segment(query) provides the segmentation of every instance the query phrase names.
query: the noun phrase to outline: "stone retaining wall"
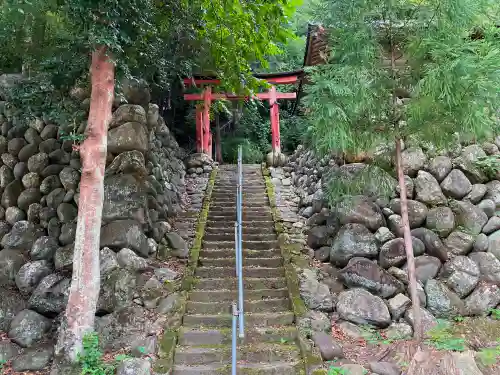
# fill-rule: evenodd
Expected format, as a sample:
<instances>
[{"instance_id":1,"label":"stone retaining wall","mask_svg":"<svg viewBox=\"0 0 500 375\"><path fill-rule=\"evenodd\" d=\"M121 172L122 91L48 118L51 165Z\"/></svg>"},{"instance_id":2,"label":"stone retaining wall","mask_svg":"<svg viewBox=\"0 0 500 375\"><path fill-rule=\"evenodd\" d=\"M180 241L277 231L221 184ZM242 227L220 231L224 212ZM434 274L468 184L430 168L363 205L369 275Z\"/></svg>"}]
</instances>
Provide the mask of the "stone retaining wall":
<instances>
[{"instance_id":1,"label":"stone retaining wall","mask_svg":"<svg viewBox=\"0 0 500 375\"><path fill-rule=\"evenodd\" d=\"M339 320L340 326L352 332L359 325L367 324L383 329L386 337L408 337L412 335L413 318L410 305L399 201L397 197L397 181L389 175L385 175L385 183L391 187L390 197L386 199L373 193L380 187L379 177L368 178L360 194L352 197L338 196L335 206L331 207L326 197L332 181L359 181L360 172L368 167L362 163L344 164L336 157L318 158L312 151L299 147L283 168L270 169L276 187L289 192L281 210L302 217L291 224L290 228L301 228L307 239L303 252L310 255L310 264L301 271L301 295L309 309L316 313L319 326L329 329L329 319ZM500 305L500 218L497 211L500 206L500 181L489 177L475 162L482 157L499 153L498 145L492 143L480 145L454 145L453 150L441 152L429 147L408 146L403 153L403 165L408 193L410 219L424 323L426 328L432 327L438 318L451 319L457 316L487 315Z\"/></svg>"},{"instance_id":2,"label":"stone retaining wall","mask_svg":"<svg viewBox=\"0 0 500 375\"><path fill-rule=\"evenodd\" d=\"M101 235L101 295L98 303L96 328L106 349L115 350L130 348L132 355L140 357L155 354L157 347L156 336L164 327L160 316L175 307L176 284L180 278L194 233L192 229L208 181L209 161L186 177L185 156L158 112L158 107L148 103L150 97L148 87L139 81L124 86L124 95L117 98L108 133L108 148ZM0 102L0 195L0 331L7 335L0 339L0 362L12 360L14 371L39 370L48 365L52 357L60 316L64 312L70 286L78 206L81 159L71 140L63 140L61 134L64 127L39 118L26 119L7 102ZM175 223L174 217L186 219L185 224ZM80 97L85 107L89 99Z\"/></svg>"}]
</instances>

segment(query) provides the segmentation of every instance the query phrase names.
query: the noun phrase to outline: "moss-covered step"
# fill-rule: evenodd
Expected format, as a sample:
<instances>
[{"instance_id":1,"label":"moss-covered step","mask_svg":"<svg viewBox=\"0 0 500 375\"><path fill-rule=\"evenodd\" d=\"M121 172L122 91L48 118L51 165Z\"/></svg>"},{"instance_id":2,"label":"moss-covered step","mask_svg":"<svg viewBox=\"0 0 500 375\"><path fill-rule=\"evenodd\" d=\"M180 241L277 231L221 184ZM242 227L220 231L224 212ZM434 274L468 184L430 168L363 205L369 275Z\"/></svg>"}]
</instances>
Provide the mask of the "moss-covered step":
<instances>
[{"instance_id":1,"label":"moss-covered step","mask_svg":"<svg viewBox=\"0 0 500 375\"><path fill-rule=\"evenodd\" d=\"M254 229L261 230L263 229L267 230L274 227L274 221L269 219L263 219L259 220L243 220L242 224L245 230L250 230ZM218 229L223 230L228 229L228 225L232 225L226 221L228 220L219 220L207 219L207 228L214 229L214 230Z\"/></svg>"},{"instance_id":2,"label":"moss-covered step","mask_svg":"<svg viewBox=\"0 0 500 375\"><path fill-rule=\"evenodd\" d=\"M199 278L229 278L235 276L235 267L198 267L195 272L195 275ZM243 273L244 277L257 278L280 277L284 277L284 268L255 267L251 267L243 266Z\"/></svg>"},{"instance_id":3,"label":"moss-covered step","mask_svg":"<svg viewBox=\"0 0 500 375\"><path fill-rule=\"evenodd\" d=\"M244 225L246 221L247 222L256 221L268 221L272 219L272 214L268 212L258 213L246 213L243 211L242 219ZM229 214L217 214L217 213L209 215L209 221L220 222L230 223L232 224L235 220L236 216L236 212Z\"/></svg>"},{"instance_id":4,"label":"moss-covered step","mask_svg":"<svg viewBox=\"0 0 500 375\"><path fill-rule=\"evenodd\" d=\"M279 289L288 287L285 277L272 277L270 276L266 278L252 278L247 275L246 274L243 281L245 290L266 289ZM232 289L237 287L237 280L234 276L233 278L225 278L195 279L196 290L211 290Z\"/></svg>"},{"instance_id":5,"label":"moss-covered step","mask_svg":"<svg viewBox=\"0 0 500 375\"><path fill-rule=\"evenodd\" d=\"M243 248L253 250L261 250L272 249L277 247L277 241L275 240L267 241L243 241ZM210 249L229 248L234 247L234 241L212 241L204 240L202 244L204 249Z\"/></svg>"},{"instance_id":6,"label":"moss-covered step","mask_svg":"<svg viewBox=\"0 0 500 375\"><path fill-rule=\"evenodd\" d=\"M280 298L259 300L245 301L244 308L245 313L275 312L286 312L291 308L289 299L287 298ZM194 314L208 314L231 313L231 303L225 303L202 302L189 300L187 303L187 313Z\"/></svg>"},{"instance_id":7,"label":"moss-covered step","mask_svg":"<svg viewBox=\"0 0 500 375\"><path fill-rule=\"evenodd\" d=\"M178 341L179 345L188 346L204 346L227 345L231 344L232 338L232 328L221 328L217 329L211 328L191 328L183 327L179 330ZM294 343L298 334L295 326L284 326L282 327L246 327L245 332L244 344L265 343Z\"/></svg>"},{"instance_id":8,"label":"moss-covered step","mask_svg":"<svg viewBox=\"0 0 500 375\"><path fill-rule=\"evenodd\" d=\"M294 323L294 315L290 310L285 312L271 313L255 313L245 314L246 324L250 326L263 327L290 325ZM202 326L211 327L232 327L232 315L228 314L215 314L211 315L205 314L186 314L183 318L183 325L186 327L198 327Z\"/></svg>"},{"instance_id":9,"label":"moss-covered step","mask_svg":"<svg viewBox=\"0 0 500 375\"><path fill-rule=\"evenodd\" d=\"M237 373L240 375L297 375L302 374L302 369L303 365L301 361L294 363L277 362L275 363L242 363L237 365ZM224 366L212 365L189 366L185 365L179 365L174 367L174 375L227 375L231 374L231 366L229 365Z\"/></svg>"},{"instance_id":10,"label":"moss-covered step","mask_svg":"<svg viewBox=\"0 0 500 375\"><path fill-rule=\"evenodd\" d=\"M277 236L273 233L242 233L243 241L277 241ZM212 232L205 233L204 239L208 241L229 241L234 240L235 236L234 231L220 232L216 233Z\"/></svg>"},{"instance_id":11,"label":"moss-covered step","mask_svg":"<svg viewBox=\"0 0 500 375\"><path fill-rule=\"evenodd\" d=\"M275 362L279 361L290 362L298 362L300 359L300 353L296 345L282 344L276 344L262 343L260 344L253 344L239 345L237 353L237 360L249 363ZM184 365L195 364L199 365L214 364L218 364L229 365L232 357L231 352L231 347L226 345L221 347L191 347L181 346L177 348L175 356L175 365Z\"/></svg>"},{"instance_id":12,"label":"moss-covered step","mask_svg":"<svg viewBox=\"0 0 500 375\"><path fill-rule=\"evenodd\" d=\"M233 258L235 255L235 251L234 247L225 249L221 248L217 249L205 249L201 250L200 254L200 258L205 260L210 259ZM253 258L278 258L282 260L280 250L276 249L256 250L242 249L244 260L247 261Z\"/></svg>"},{"instance_id":13,"label":"moss-covered step","mask_svg":"<svg viewBox=\"0 0 500 375\"><path fill-rule=\"evenodd\" d=\"M283 259L276 257L264 258L244 258L243 260L245 266L254 267L275 267L275 268L283 266ZM228 258L200 258L200 265L210 267L218 266L225 267L235 266L236 259L227 257ZM269 252L269 255L272 255L272 252Z\"/></svg>"},{"instance_id":14,"label":"moss-covered step","mask_svg":"<svg viewBox=\"0 0 500 375\"><path fill-rule=\"evenodd\" d=\"M236 300L238 296L236 286L231 290L223 289L225 290L195 290L189 294L190 301L201 302L209 302L213 303L230 301L231 302ZM248 301L255 300L263 300L281 298L288 298L288 291L285 287L281 289L271 289L249 290L244 290L244 299Z\"/></svg>"}]
</instances>

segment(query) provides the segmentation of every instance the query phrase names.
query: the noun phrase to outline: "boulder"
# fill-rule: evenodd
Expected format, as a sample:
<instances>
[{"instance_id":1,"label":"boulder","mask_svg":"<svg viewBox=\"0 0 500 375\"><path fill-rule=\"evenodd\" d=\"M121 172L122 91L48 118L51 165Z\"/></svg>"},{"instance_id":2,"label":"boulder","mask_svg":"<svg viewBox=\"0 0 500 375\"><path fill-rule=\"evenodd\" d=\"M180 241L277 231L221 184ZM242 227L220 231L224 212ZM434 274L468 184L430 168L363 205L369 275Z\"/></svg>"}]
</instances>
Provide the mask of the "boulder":
<instances>
[{"instance_id":1,"label":"boulder","mask_svg":"<svg viewBox=\"0 0 500 375\"><path fill-rule=\"evenodd\" d=\"M120 268L117 257L116 253L110 249L106 247L100 251L100 270L101 276L107 275L109 273L115 270L116 269Z\"/></svg>"},{"instance_id":2,"label":"boulder","mask_svg":"<svg viewBox=\"0 0 500 375\"><path fill-rule=\"evenodd\" d=\"M479 282L480 271L478 265L468 257L462 256L457 256L445 263L440 274L440 279L461 298L465 298L472 292Z\"/></svg>"},{"instance_id":3,"label":"boulder","mask_svg":"<svg viewBox=\"0 0 500 375\"><path fill-rule=\"evenodd\" d=\"M373 295L364 289L357 288L341 292L338 297L337 310L341 318L356 324L369 324L377 327L384 328L389 326L391 322L391 317L387 306L381 298Z\"/></svg>"},{"instance_id":4,"label":"boulder","mask_svg":"<svg viewBox=\"0 0 500 375\"><path fill-rule=\"evenodd\" d=\"M427 157L421 148L417 147L410 147L401 152L401 163L404 175L408 175L411 177L415 177L419 170L423 169L427 161Z\"/></svg>"},{"instance_id":5,"label":"boulder","mask_svg":"<svg viewBox=\"0 0 500 375\"><path fill-rule=\"evenodd\" d=\"M392 267L398 267L403 266L407 259L405 246L403 238L396 238L398 239L391 240L382 245L379 256L379 263L381 267L386 269ZM415 237L412 237L413 252L415 256L419 256L425 254L425 246L422 241Z\"/></svg>"},{"instance_id":6,"label":"boulder","mask_svg":"<svg viewBox=\"0 0 500 375\"><path fill-rule=\"evenodd\" d=\"M123 248L128 248L134 251L140 256L147 257L149 253L149 249L146 236L145 236L139 223L133 220L118 220L110 223L101 228L100 247L108 247L117 251Z\"/></svg>"},{"instance_id":7,"label":"boulder","mask_svg":"<svg viewBox=\"0 0 500 375\"><path fill-rule=\"evenodd\" d=\"M171 250L171 254L174 256L181 258L187 258L189 255L189 249L186 242L184 240L178 233L174 232L171 232L166 234L166 238L169 246Z\"/></svg>"},{"instance_id":8,"label":"boulder","mask_svg":"<svg viewBox=\"0 0 500 375\"><path fill-rule=\"evenodd\" d=\"M486 234L490 234L499 230L500 230L500 217L494 216L490 218L484 227L483 226L482 232Z\"/></svg>"},{"instance_id":9,"label":"boulder","mask_svg":"<svg viewBox=\"0 0 500 375\"><path fill-rule=\"evenodd\" d=\"M58 274L51 274L42 279L38 286L34 290L28 302L29 308L41 314L48 316L55 316L65 310L69 295L69 289L71 281L70 279Z\"/></svg>"},{"instance_id":10,"label":"boulder","mask_svg":"<svg viewBox=\"0 0 500 375\"><path fill-rule=\"evenodd\" d=\"M19 292L13 288L0 288L0 331L7 332L10 326L10 323L15 316L23 310L27 308L27 303Z\"/></svg>"},{"instance_id":11,"label":"boulder","mask_svg":"<svg viewBox=\"0 0 500 375\"><path fill-rule=\"evenodd\" d=\"M146 112L144 108L139 105L127 104L123 104L113 113L111 121L109 125L109 129L115 128L128 122L135 122L143 124L147 124Z\"/></svg>"},{"instance_id":12,"label":"boulder","mask_svg":"<svg viewBox=\"0 0 500 375\"><path fill-rule=\"evenodd\" d=\"M472 189L472 185L463 172L457 169L453 169L443 181L440 185L443 192L446 196L456 199L461 199L465 197Z\"/></svg>"},{"instance_id":13,"label":"boulder","mask_svg":"<svg viewBox=\"0 0 500 375\"><path fill-rule=\"evenodd\" d=\"M104 185L103 221L106 223L118 220L134 219L141 223L146 223L146 213L148 209L147 200L147 194L144 183L138 180L134 175L128 174L112 175L105 178Z\"/></svg>"},{"instance_id":14,"label":"boulder","mask_svg":"<svg viewBox=\"0 0 500 375\"><path fill-rule=\"evenodd\" d=\"M477 204L478 203L483 199L486 194L488 189L486 185L482 184L473 184L471 190L468 194L464 199L465 200L469 201L473 204Z\"/></svg>"},{"instance_id":15,"label":"boulder","mask_svg":"<svg viewBox=\"0 0 500 375\"><path fill-rule=\"evenodd\" d=\"M426 220L428 210L424 203L412 200L408 200L408 213L409 223L411 228L416 228L421 226ZM388 207L394 212L399 215L401 215L401 203L400 199L392 199Z\"/></svg>"},{"instance_id":16,"label":"boulder","mask_svg":"<svg viewBox=\"0 0 500 375\"><path fill-rule=\"evenodd\" d=\"M487 251L497 257L497 259L500 259L500 230L498 230L491 234L488 238L488 247Z\"/></svg>"},{"instance_id":17,"label":"boulder","mask_svg":"<svg viewBox=\"0 0 500 375\"><path fill-rule=\"evenodd\" d=\"M121 269L117 269L105 275L101 282L101 287L100 294L97 306L97 310L101 315L105 313L108 314L120 309L131 305L134 297L134 292L136 285L136 277L131 270Z\"/></svg>"},{"instance_id":18,"label":"boulder","mask_svg":"<svg viewBox=\"0 0 500 375\"><path fill-rule=\"evenodd\" d=\"M429 311L422 307L420 307L420 314L423 333L427 332L435 327L439 323L436 319ZM408 308L406 312L404 318L412 327L414 330L414 312L412 308Z\"/></svg>"},{"instance_id":19,"label":"boulder","mask_svg":"<svg viewBox=\"0 0 500 375\"><path fill-rule=\"evenodd\" d=\"M125 248L120 250L117 254L117 260L119 265L124 268L134 271L145 271L148 267L148 263L145 259L138 256L130 249Z\"/></svg>"},{"instance_id":20,"label":"boulder","mask_svg":"<svg viewBox=\"0 0 500 375\"><path fill-rule=\"evenodd\" d=\"M377 295L383 298L390 298L396 294L404 291L404 284L372 261L364 258L352 258L346 267L340 271L340 276L346 286L350 288L362 287L375 295Z\"/></svg>"},{"instance_id":21,"label":"boulder","mask_svg":"<svg viewBox=\"0 0 500 375\"><path fill-rule=\"evenodd\" d=\"M481 279L494 283L500 284L500 260L491 253L487 252L477 252L469 255L469 258L477 264L479 268Z\"/></svg>"},{"instance_id":22,"label":"boulder","mask_svg":"<svg viewBox=\"0 0 500 375\"><path fill-rule=\"evenodd\" d=\"M14 250L5 249L0 251L0 287L10 286L15 285L15 278L17 274L25 262L26 260L21 252Z\"/></svg>"},{"instance_id":23,"label":"boulder","mask_svg":"<svg viewBox=\"0 0 500 375\"><path fill-rule=\"evenodd\" d=\"M426 227L436 233L443 238L447 237L453 230L455 226L455 219L454 215L452 211L449 207L442 206L440 207L435 207L430 209L427 215L426 223Z\"/></svg>"},{"instance_id":24,"label":"boulder","mask_svg":"<svg viewBox=\"0 0 500 375\"><path fill-rule=\"evenodd\" d=\"M131 358L127 358L119 364L116 375L152 375L152 370L151 362L149 359Z\"/></svg>"},{"instance_id":25,"label":"boulder","mask_svg":"<svg viewBox=\"0 0 500 375\"><path fill-rule=\"evenodd\" d=\"M427 298L427 310L437 318L442 318L449 319L465 314L465 306L462 300L443 283L437 280L430 279L425 284L425 291Z\"/></svg>"},{"instance_id":26,"label":"boulder","mask_svg":"<svg viewBox=\"0 0 500 375\"><path fill-rule=\"evenodd\" d=\"M361 195L357 196L346 198L337 204L336 209L338 216L341 225L352 223L363 225L372 231L375 231L385 225L385 219L379 207L368 197Z\"/></svg>"},{"instance_id":27,"label":"boulder","mask_svg":"<svg viewBox=\"0 0 500 375\"><path fill-rule=\"evenodd\" d=\"M441 268L441 262L438 258L426 255L422 255L415 258L416 278L424 284L427 280L435 278ZM405 265L404 270L407 271L407 265Z\"/></svg>"},{"instance_id":28,"label":"boulder","mask_svg":"<svg viewBox=\"0 0 500 375\"><path fill-rule=\"evenodd\" d=\"M211 158L207 154L203 153L196 153L190 155L186 158L184 162L186 166L187 169L194 168L202 168L207 165L211 165L213 162Z\"/></svg>"},{"instance_id":29,"label":"boulder","mask_svg":"<svg viewBox=\"0 0 500 375\"><path fill-rule=\"evenodd\" d=\"M333 299L329 287L325 284L318 281L315 271L305 269L300 276L300 292L301 296L308 308L328 312L332 312L334 308Z\"/></svg>"},{"instance_id":30,"label":"boulder","mask_svg":"<svg viewBox=\"0 0 500 375\"><path fill-rule=\"evenodd\" d=\"M108 152L118 154L123 152L136 150L145 154L149 151L148 132L146 125L136 122L128 122L118 127L108 130Z\"/></svg>"},{"instance_id":31,"label":"boulder","mask_svg":"<svg viewBox=\"0 0 500 375\"><path fill-rule=\"evenodd\" d=\"M133 78L127 78L122 81L122 86L123 94L127 102L131 104L135 104L140 105L145 108L147 108L151 100L151 96L150 89L148 84L145 80Z\"/></svg>"},{"instance_id":32,"label":"boulder","mask_svg":"<svg viewBox=\"0 0 500 375\"><path fill-rule=\"evenodd\" d=\"M411 235L419 239L424 243L426 251L429 255L436 257L444 262L448 259L448 254L447 250L445 246L437 234L426 228L416 228L411 231Z\"/></svg>"},{"instance_id":33,"label":"boulder","mask_svg":"<svg viewBox=\"0 0 500 375\"><path fill-rule=\"evenodd\" d=\"M387 304L393 320L397 321L403 316L405 312L411 305L411 301L408 297L400 293L395 296L387 301Z\"/></svg>"},{"instance_id":34,"label":"boulder","mask_svg":"<svg viewBox=\"0 0 500 375\"><path fill-rule=\"evenodd\" d=\"M378 254L378 246L374 236L366 227L360 224L347 224L341 228L333 242L330 254L330 261L333 263L343 267L346 266L350 259L354 257L360 257L375 258Z\"/></svg>"},{"instance_id":35,"label":"boulder","mask_svg":"<svg viewBox=\"0 0 500 375\"><path fill-rule=\"evenodd\" d=\"M455 215L457 225L461 226L470 233L475 235L479 234L486 223L487 223L488 219L487 215L483 211L472 204L470 202L453 200L449 205Z\"/></svg>"},{"instance_id":36,"label":"boulder","mask_svg":"<svg viewBox=\"0 0 500 375\"><path fill-rule=\"evenodd\" d=\"M15 343L24 348L32 347L37 342L42 339L49 330L52 324L50 320L34 311L26 309L22 311L12 320L8 334L9 338Z\"/></svg>"},{"instance_id":37,"label":"boulder","mask_svg":"<svg viewBox=\"0 0 500 375\"><path fill-rule=\"evenodd\" d=\"M35 240L31 248L30 255L33 260L43 260L52 261L58 246L57 240L52 237L46 236L42 236Z\"/></svg>"},{"instance_id":38,"label":"boulder","mask_svg":"<svg viewBox=\"0 0 500 375\"><path fill-rule=\"evenodd\" d=\"M456 255L466 255L471 252L475 241L475 236L471 235L471 234L460 231L454 231L445 239L444 244L447 249L451 254Z\"/></svg>"},{"instance_id":39,"label":"boulder","mask_svg":"<svg viewBox=\"0 0 500 375\"><path fill-rule=\"evenodd\" d=\"M66 191L76 191L80 181L80 173L76 170L74 168L68 167L64 167L59 174L59 179L62 185Z\"/></svg>"},{"instance_id":40,"label":"boulder","mask_svg":"<svg viewBox=\"0 0 500 375\"><path fill-rule=\"evenodd\" d=\"M37 236L37 232L35 226L31 223L27 221L19 221L12 226L11 232L3 237L1 243L5 248L27 251L30 250Z\"/></svg>"},{"instance_id":41,"label":"boulder","mask_svg":"<svg viewBox=\"0 0 500 375\"><path fill-rule=\"evenodd\" d=\"M493 309L500 304L500 285L484 281L481 281L475 289L465 300L465 308L468 315L475 316L485 316L489 314L492 308Z\"/></svg>"},{"instance_id":42,"label":"boulder","mask_svg":"<svg viewBox=\"0 0 500 375\"><path fill-rule=\"evenodd\" d=\"M42 279L52 273L52 267L50 263L46 260L39 260L26 263L20 268L15 278L16 285L21 292L25 294L31 293L36 287Z\"/></svg>"},{"instance_id":43,"label":"boulder","mask_svg":"<svg viewBox=\"0 0 500 375\"><path fill-rule=\"evenodd\" d=\"M337 342L329 335L324 332L316 332L312 334L312 339L315 345L318 349L320 353L323 360L326 361L330 361L336 358L343 358L343 350L342 345Z\"/></svg>"},{"instance_id":44,"label":"boulder","mask_svg":"<svg viewBox=\"0 0 500 375\"><path fill-rule=\"evenodd\" d=\"M327 226L323 225L324 226L315 226L311 228L308 232L307 242L308 246L313 249L317 249L324 246L328 246L330 243L330 231Z\"/></svg>"},{"instance_id":45,"label":"boulder","mask_svg":"<svg viewBox=\"0 0 500 375\"><path fill-rule=\"evenodd\" d=\"M54 259L54 263L56 271L70 271L73 269L74 247L74 243L66 246L58 248L55 254Z\"/></svg>"},{"instance_id":46,"label":"boulder","mask_svg":"<svg viewBox=\"0 0 500 375\"><path fill-rule=\"evenodd\" d=\"M415 187L416 200L431 206L441 205L446 203L446 199L436 179L429 173L421 170L414 181Z\"/></svg>"},{"instance_id":47,"label":"boulder","mask_svg":"<svg viewBox=\"0 0 500 375\"><path fill-rule=\"evenodd\" d=\"M452 170L452 161L449 157L445 156L438 156L430 160L428 167L428 171L435 177L437 181L441 182Z\"/></svg>"},{"instance_id":48,"label":"boulder","mask_svg":"<svg viewBox=\"0 0 500 375\"><path fill-rule=\"evenodd\" d=\"M44 370L49 364L53 356L53 348L49 346L44 346L40 348L31 348L26 350L18 357L12 361L12 369L19 372L30 371L37 371Z\"/></svg>"}]
</instances>

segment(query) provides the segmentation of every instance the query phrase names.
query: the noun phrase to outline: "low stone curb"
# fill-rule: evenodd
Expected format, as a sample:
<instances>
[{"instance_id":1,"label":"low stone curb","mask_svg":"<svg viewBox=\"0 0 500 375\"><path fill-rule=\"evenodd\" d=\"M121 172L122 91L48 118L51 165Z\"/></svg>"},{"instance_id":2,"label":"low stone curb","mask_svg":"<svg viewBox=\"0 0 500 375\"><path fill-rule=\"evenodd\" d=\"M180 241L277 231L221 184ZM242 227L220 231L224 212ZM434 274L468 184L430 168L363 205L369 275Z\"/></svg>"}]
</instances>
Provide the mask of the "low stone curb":
<instances>
[{"instance_id":1,"label":"low stone curb","mask_svg":"<svg viewBox=\"0 0 500 375\"><path fill-rule=\"evenodd\" d=\"M191 247L187 266L181 281L180 296L176 307L173 312L167 319L163 336L160 341L159 359L155 362L155 374L170 374L173 366L174 354L178 336L178 332L182 324L182 320L185 313L188 294L192 288L195 281L195 274L201 249L208 215L210 207L212 194L218 169L214 168L211 173L206 189L202 208L199 214L196 227L195 237Z\"/></svg>"},{"instance_id":2,"label":"low stone curb","mask_svg":"<svg viewBox=\"0 0 500 375\"><path fill-rule=\"evenodd\" d=\"M298 336L298 343L304 362L304 370L306 375L327 375L327 371L322 367L323 361L317 349L312 346L298 326L297 322L300 318L304 317L308 310L300 296L299 281L299 277L293 265L293 258L294 248L298 246L299 253L302 245L290 243L290 238L282 221L280 212L277 206L273 184L270 178L269 170L263 165L263 175L265 180L267 196L271 207L272 215L275 225L275 230L278 236L278 243L284 262L285 274L289 295L296 321Z\"/></svg>"}]
</instances>

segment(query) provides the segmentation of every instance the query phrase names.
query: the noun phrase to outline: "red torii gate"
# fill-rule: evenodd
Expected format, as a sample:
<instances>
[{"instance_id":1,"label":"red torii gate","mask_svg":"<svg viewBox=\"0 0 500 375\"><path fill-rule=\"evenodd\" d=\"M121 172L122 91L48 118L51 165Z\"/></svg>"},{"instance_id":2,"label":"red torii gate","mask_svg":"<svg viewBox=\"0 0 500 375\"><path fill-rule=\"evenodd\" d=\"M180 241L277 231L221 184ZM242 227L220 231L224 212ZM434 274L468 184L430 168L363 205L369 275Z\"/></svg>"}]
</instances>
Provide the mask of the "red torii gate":
<instances>
[{"instance_id":1,"label":"red torii gate","mask_svg":"<svg viewBox=\"0 0 500 375\"><path fill-rule=\"evenodd\" d=\"M222 99L231 100L248 99L250 97L234 95L223 93L212 93L212 85L220 85L220 79L201 77L197 78L185 78L183 83L187 86L193 85L200 86L205 86L202 94L184 94L184 99L188 101L202 101L204 102L196 105L196 140L197 152L204 153L212 156L212 138L210 130L210 122L209 111L212 101ZM257 93L252 97L262 100L269 100L270 108L271 129L272 139L272 154L278 157L281 153L278 99L297 99L297 93L282 93L277 91L275 85L282 84L295 84L302 78L303 70L291 72L268 74L255 74L254 76L268 82L271 86L267 93Z\"/></svg>"}]
</instances>

